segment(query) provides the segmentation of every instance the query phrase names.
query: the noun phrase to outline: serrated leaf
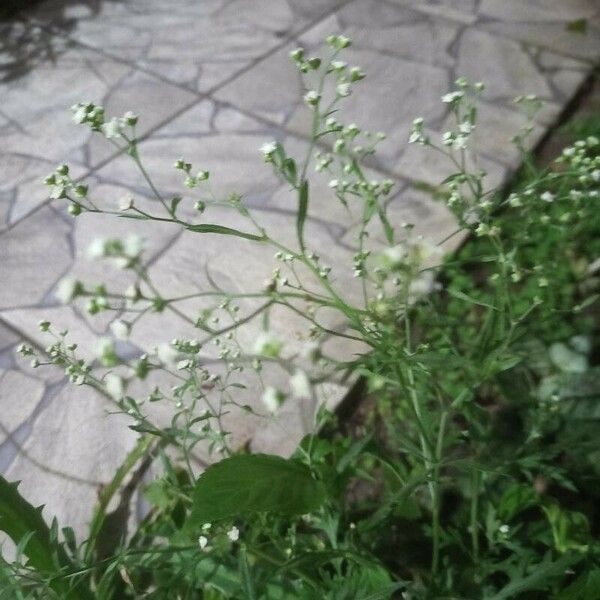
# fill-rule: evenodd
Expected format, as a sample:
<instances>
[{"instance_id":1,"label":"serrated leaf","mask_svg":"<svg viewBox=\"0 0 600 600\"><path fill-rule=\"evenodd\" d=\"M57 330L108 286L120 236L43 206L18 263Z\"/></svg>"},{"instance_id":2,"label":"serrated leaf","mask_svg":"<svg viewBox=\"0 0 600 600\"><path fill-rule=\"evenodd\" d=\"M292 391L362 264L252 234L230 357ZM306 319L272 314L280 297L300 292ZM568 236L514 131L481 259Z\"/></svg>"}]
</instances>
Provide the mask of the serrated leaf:
<instances>
[{"instance_id":1,"label":"serrated leaf","mask_svg":"<svg viewBox=\"0 0 600 600\"><path fill-rule=\"evenodd\" d=\"M498 515L504 521L509 521L517 514L521 511L526 509L537 503L538 498L536 493L531 485L516 483L508 488L502 496L498 504Z\"/></svg>"},{"instance_id":2,"label":"serrated leaf","mask_svg":"<svg viewBox=\"0 0 600 600\"><path fill-rule=\"evenodd\" d=\"M489 600L508 600L516 597L523 592L533 590L542 590L547 588L553 577L564 576L565 570L581 560L581 555L567 554L555 561L545 560L532 568L530 574L510 582Z\"/></svg>"},{"instance_id":3,"label":"serrated leaf","mask_svg":"<svg viewBox=\"0 0 600 600\"><path fill-rule=\"evenodd\" d=\"M52 543L50 529L44 520L41 513L41 507L36 508L21 496L17 489L18 483L10 483L0 475L0 531L4 531L18 546L25 536L29 537L22 549L23 553L28 559L29 565L44 576L56 574L64 567L70 566L68 558L60 545ZM72 598L76 597L87 598L90 596L79 590L77 592L70 589L63 579L54 579L50 585L60 598Z\"/></svg>"},{"instance_id":4,"label":"serrated leaf","mask_svg":"<svg viewBox=\"0 0 600 600\"><path fill-rule=\"evenodd\" d=\"M586 516L581 512L564 510L557 504L553 503L543 507L544 512L551 526L555 546L558 551L562 553L572 550L583 552L587 551L591 539L589 522Z\"/></svg>"},{"instance_id":5,"label":"serrated leaf","mask_svg":"<svg viewBox=\"0 0 600 600\"><path fill-rule=\"evenodd\" d=\"M198 224L196 225L187 225L185 229L197 233L211 233L234 236L255 241L263 241L264 237L260 235L245 232L224 226L213 224Z\"/></svg>"},{"instance_id":6,"label":"serrated leaf","mask_svg":"<svg viewBox=\"0 0 600 600\"><path fill-rule=\"evenodd\" d=\"M194 489L192 510L187 527L197 528L206 523L236 516L247 516L254 513L265 512L283 515L294 515L312 512L321 506L326 499L325 486L313 478L309 469L298 461L265 454L247 454L230 457L208 468L197 481Z\"/></svg>"}]
</instances>

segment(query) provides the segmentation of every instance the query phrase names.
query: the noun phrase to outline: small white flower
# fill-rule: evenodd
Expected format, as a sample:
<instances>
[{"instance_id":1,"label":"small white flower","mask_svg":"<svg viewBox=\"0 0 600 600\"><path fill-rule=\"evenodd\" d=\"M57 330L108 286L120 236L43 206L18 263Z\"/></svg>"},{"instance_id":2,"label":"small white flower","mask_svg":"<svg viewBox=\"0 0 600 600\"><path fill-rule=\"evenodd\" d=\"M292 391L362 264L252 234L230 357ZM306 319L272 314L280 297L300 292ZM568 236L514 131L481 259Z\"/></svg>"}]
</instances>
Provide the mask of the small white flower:
<instances>
[{"instance_id":1,"label":"small white flower","mask_svg":"<svg viewBox=\"0 0 600 600\"><path fill-rule=\"evenodd\" d=\"M320 100L321 96L316 91L312 90L311 90L306 93L304 97L304 101L310 106L314 106L317 105Z\"/></svg>"},{"instance_id":2,"label":"small white flower","mask_svg":"<svg viewBox=\"0 0 600 600\"><path fill-rule=\"evenodd\" d=\"M539 197L545 202L554 202L554 194L551 192L545 192Z\"/></svg>"},{"instance_id":3,"label":"small white flower","mask_svg":"<svg viewBox=\"0 0 600 600\"><path fill-rule=\"evenodd\" d=\"M510 205L511 206L515 208L520 207L522 206L522 202L519 196L513 193L509 196L508 201Z\"/></svg>"},{"instance_id":4,"label":"small white flower","mask_svg":"<svg viewBox=\"0 0 600 600\"><path fill-rule=\"evenodd\" d=\"M290 54L291 59L297 62L301 61L303 59L304 53L304 49L300 47L291 51Z\"/></svg>"},{"instance_id":5,"label":"small white flower","mask_svg":"<svg viewBox=\"0 0 600 600\"><path fill-rule=\"evenodd\" d=\"M112 339L108 337L102 337L98 339L96 346L96 351L98 356L101 357L112 354L114 354L114 344Z\"/></svg>"},{"instance_id":6,"label":"small white flower","mask_svg":"<svg viewBox=\"0 0 600 600\"><path fill-rule=\"evenodd\" d=\"M350 95L351 91L351 87L349 83L341 83L337 85L336 90L338 96L342 97L346 97Z\"/></svg>"},{"instance_id":7,"label":"small white flower","mask_svg":"<svg viewBox=\"0 0 600 600\"><path fill-rule=\"evenodd\" d=\"M277 144L275 141L271 141L263 144L260 149L265 158L270 157L271 157L276 150L277 148Z\"/></svg>"},{"instance_id":8,"label":"small white flower","mask_svg":"<svg viewBox=\"0 0 600 600\"><path fill-rule=\"evenodd\" d=\"M463 134L469 134L473 131L474 125L467 121L465 121L459 124L459 131Z\"/></svg>"},{"instance_id":9,"label":"small white flower","mask_svg":"<svg viewBox=\"0 0 600 600\"><path fill-rule=\"evenodd\" d=\"M126 288L124 295L125 297L128 302L134 303L139 299L140 293L139 289L135 285L131 285Z\"/></svg>"},{"instance_id":10,"label":"small white flower","mask_svg":"<svg viewBox=\"0 0 600 600\"><path fill-rule=\"evenodd\" d=\"M239 540L239 533L240 535L239 529L235 526L233 526L227 533L227 535L230 540L230 541L235 542Z\"/></svg>"},{"instance_id":11,"label":"small white flower","mask_svg":"<svg viewBox=\"0 0 600 600\"><path fill-rule=\"evenodd\" d=\"M110 329L113 334L117 339L124 340L128 339L130 332L131 328L130 324L120 319L117 319L110 324Z\"/></svg>"},{"instance_id":12,"label":"small white flower","mask_svg":"<svg viewBox=\"0 0 600 600\"><path fill-rule=\"evenodd\" d=\"M272 386L267 386L265 389L261 398L263 404L269 413L273 414L277 412L284 398L283 393L279 390Z\"/></svg>"},{"instance_id":13,"label":"small white flower","mask_svg":"<svg viewBox=\"0 0 600 600\"><path fill-rule=\"evenodd\" d=\"M410 256L412 264L416 266L421 266L429 260L436 262L443 256L443 250L439 245L435 244L424 238L419 238L418 240L410 245Z\"/></svg>"},{"instance_id":14,"label":"small white flower","mask_svg":"<svg viewBox=\"0 0 600 600\"><path fill-rule=\"evenodd\" d=\"M483 236L488 234L490 230L489 226L487 224L483 223L479 223L476 229L475 230L475 234L478 236Z\"/></svg>"},{"instance_id":15,"label":"small white flower","mask_svg":"<svg viewBox=\"0 0 600 600\"><path fill-rule=\"evenodd\" d=\"M123 242L123 246L125 254L130 257L136 257L141 253L144 248L144 239L137 235L132 234L127 237Z\"/></svg>"},{"instance_id":16,"label":"small white flower","mask_svg":"<svg viewBox=\"0 0 600 600\"><path fill-rule=\"evenodd\" d=\"M79 289L80 285L78 281L70 277L64 277L59 283L55 291L55 296L61 303L66 304L73 300L76 296Z\"/></svg>"},{"instance_id":17,"label":"small white flower","mask_svg":"<svg viewBox=\"0 0 600 600\"><path fill-rule=\"evenodd\" d=\"M132 127L136 125L138 120L138 116L131 111L127 111L123 116L122 121L126 124Z\"/></svg>"},{"instance_id":18,"label":"small white flower","mask_svg":"<svg viewBox=\"0 0 600 600\"><path fill-rule=\"evenodd\" d=\"M34 354L33 353L33 348L27 345L28 344L21 343L17 348L17 353L21 354L22 356L26 356Z\"/></svg>"},{"instance_id":19,"label":"small white flower","mask_svg":"<svg viewBox=\"0 0 600 600\"><path fill-rule=\"evenodd\" d=\"M408 142L410 144L418 143L424 140L423 134L419 131L415 130L416 131L412 131L409 137Z\"/></svg>"},{"instance_id":20,"label":"small white flower","mask_svg":"<svg viewBox=\"0 0 600 600\"><path fill-rule=\"evenodd\" d=\"M190 367L192 363L189 359L186 359L179 361L176 366L177 370L184 370Z\"/></svg>"},{"instance_id":21,"label":"small white flower","mask_svg":"<svg viewBox=\"0 0 600 600\"><path fill-rule=\"evenodd\" d=\"M144 248L144 239L138 235L128 235L123 243L123 249L126 255L133 257L137 256L141 253Z\"/></svg>"},{"instance_id":22,"label":"small white flower","mask_svg":"<svg viewBox=\"0 0 600 600\"><path fill-rule=\"evenodd\" d=\"M122 398L124 394L124 384L123 379L119 376L110 372L106 376L104 380L105 388L107 392L110 396L116 400L118 400Z\"/></svg>"},{"instance_id":23,"label":"small white flower","mask_svg":"<svg viewBox=\"0 0 600 600\"><path fill-rule=\"evenodd\" d=\"M208 542L208 538L202 535L198 537L198 543L201 550L204 550L207 546Z\"/></svg>"},{"instance_id":24,"label":"small white flower","mask_svg":"<svg viewBox=\"0 0 600 600\"><path fill-rule=\"evenodd\" d=\"M121 130L122 124L120 119L116 118L112 118L111 120L105 123L101 127L101 129L107 139L115 139L121 137Z\"/></svg>"},{"instance_id":25,"label":"small white flower","mask_svg":"<svg viewBox=\"0 0 600 600\"><path fill-rule=\"evenodd\" d=\"M500 533L505 535L508 534L509 530L510 529L508 525L504 524L503 524L499 526L499 531Z\"/></svg>"},{"instance_id":26,"label":"small white flower","mask_svg":"<svg viewBox=\"0 0 600 600\"><path fill-rule=\"evenodd\" d=\"M258 335L254 345L254 354L262 355L274 358L280 354L283 344L278 338L267 332L263 332Z\"/></svg>"},{"instance_id":27,"label":"small white flower","mask_svg":"<svg viewBox=\"0 0 600 600\"><path fill-rule=\"evenodd\" d=\"M600 169L595 169L591 174L591 178L592 178L594 182L600 182Z\"/></svg>"},{"instance_id":28,"label":"small white flower","mask_svg":"<svg viewBox=\"0 0 600 600\"><path fill-rule=\"evenodd\" d=\"M134 199L132 195L130 194L125 194L124 196L119 199L119 204L118 202L119 210L122 211L126 211L134 207Z\"/></svg>"},{"instance_id":29,"label":"small white flower","mask_svg":"<svg viewBox=\"0 0 600 600\"><path fill-rule=\"evenodd\" d=\"M300 353L302 358L309 360L314 363L320 358L321 352L320 347L318 343L314 341L308 341L303 345Z\"/></svg>"},{"instance_id":30,"label":"small white flower","mask_svg":"<svg viewBox=\"0 0 600 600\"><path fill-rule=\"evenodd\" d=\"M381 252L379 261L384 269L393 269L401 266L407 257L407 252L405 246L401 244L387 248Z\"/></svg>"},{"instance_id":31,"label":"small white flower","mask_svg":"<svg viewBox=\"0 0 600 600\"><path fill-rule=\"evenodd\" d=\"M105 256L106 250L106 239L102 238L95 238L88 247L87 252L89 258L100 258Z\"/></svg>"},{"instance_id":32,"label":"small white flower","mask_svg":"<svg viewBox=\"0 0 600 600\"><path fill-rule=\"evenodd\" d=\"M86 105L82 103L74 105L70 108L73 112L73 119L76 123L81 124L86 120L87 114Z\"/></svg>"},{"instance_id":33,"label":"small white flower","mask_svg":"<svg viewBox=\"0 0 600 600\"><path fill-rule=\"evenodd\" d=\"M554 194L548 191L547 191L540 195L541 200L542 200L549 203L553 202L555 198Z\"/></svg>"},{"instance_id":34,"label":"small white flower","mask_svg":"<svg viewBox=\"0 0 600 600\"><path fill-rule=\"evenodd\" d=\"M294 374L290 379L290 385L292 392L293 396L298 399L306 399L311 397L311 384L309 379L306 373L301 370L297 370Z\"/></svg>"},{"instance_id":35,"label":"small white flower","mask_svg":"<svg viewBox=\"0 0 600 600\"><path fill-rule=\"evenodd\" d=\"M466 149L468 140L467 136L463 135L459 135L454 138L454 139L452 143L452 147L455 149Z\"/></svg>"},{"instance_id":36,"label":"small white flower","mask_svg":"<svg viewBox=\"0 0 600 600\"><path fill-rule=\"evenodd\" d=\"M447 103L454 103L460 100L464 97L464 92L460 91L455 91L446 94L442 96L442 102Z\"/></svg>"},{"instance_id":37,"label":"small white flower","mask_svg":"<svg viewBox=\"0 0 600 600\"><path fill-rule=\"evenodd\" d=\"M156 353L158 358L161 362L167 366L175 366L179 353L175 348L168 344L160 344L156 349Z\"/></svg>"},{"instance_id":38,"label":"small white flower","mask_svg":"<svg viewBox=\"0 0 600 600\"><path fill-rule=\"evenodd\" d=\"M434 273L431 271L425 271L410 282L408 293L410 303L414 302L420 298L430 293L436 289L436 283Z\"/></svg>"}]
</instances>

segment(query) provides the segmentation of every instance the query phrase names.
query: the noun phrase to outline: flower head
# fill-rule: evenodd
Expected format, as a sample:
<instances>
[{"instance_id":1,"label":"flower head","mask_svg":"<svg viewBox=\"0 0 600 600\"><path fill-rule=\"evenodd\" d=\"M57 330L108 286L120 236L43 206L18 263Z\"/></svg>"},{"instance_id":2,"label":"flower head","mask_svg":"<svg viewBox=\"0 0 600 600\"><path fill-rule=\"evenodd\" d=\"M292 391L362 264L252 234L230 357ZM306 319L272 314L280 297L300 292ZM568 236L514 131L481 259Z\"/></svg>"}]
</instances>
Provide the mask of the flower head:
<instances>
[{"instance_id":1,"label":"flower head","mask_svg":"<svg viewBox=\"0 0 600 600\"><path fill-rule=\"evenodd\" d=\"M267 386L261 398L263 404L269 413L273 414L277 412L282 403L284 399L284 395L281 391L277 389L272 386Z\"/></svg>"},{"instance_id":2,"label":"flower head","mask_svg":"<svg viewBox=\"0 0 600 600\"><path fill-rule=\"evenodd\" d=\"M262 332L257 338L254 347L255 354L276 358L280 354L283 344L278 338L267 332Z\"/></svg>"},{"instance_id":3,"label":"flower head","mask_svg":"<svg viewBox=\"0 0 600 600\"><path fill-rule=\"evenodd\" d=\"M306 373L301 370L297 370L294 374L290 379L290 385L292 392L293 396L298 399L306 399L311 397L311 384L309 379Z\"/></svg>"},{"instance_id":4,"label":"flower head","mask_svg":"<svg viewBox=\"0 0 600 600\"><path fill-rule=\"evenodd\" d=\"M64 277L59 283L55 291L55 296L61 303L66 304L73 300L76 297L83 291L83 287L80 282L70 277Z\"/></svg>"},{"instance_id":5,"label":"flower head","mask_svg":"<svg viewBox=\"0 0 600 600\"><path fill-rule=\"evenodd\" d=\"M112 373L108 373L104 379L105 388L107 392L110 396L116 400L118 400L122 398L124 394L124 384L123 379L119 376Z\"/></svg>"},{"instance_id":6,"label":"flower head","mask_svg":"<svg viewBox=\"0 0 600 600\"><path fill-rule=\"evenodd\" d=\"M227 535L230 540L230 541L235 542L239 540L239 533L240 535L239 529L235 526L233 526L227 533Z\"/></svg>"}]
</instances>

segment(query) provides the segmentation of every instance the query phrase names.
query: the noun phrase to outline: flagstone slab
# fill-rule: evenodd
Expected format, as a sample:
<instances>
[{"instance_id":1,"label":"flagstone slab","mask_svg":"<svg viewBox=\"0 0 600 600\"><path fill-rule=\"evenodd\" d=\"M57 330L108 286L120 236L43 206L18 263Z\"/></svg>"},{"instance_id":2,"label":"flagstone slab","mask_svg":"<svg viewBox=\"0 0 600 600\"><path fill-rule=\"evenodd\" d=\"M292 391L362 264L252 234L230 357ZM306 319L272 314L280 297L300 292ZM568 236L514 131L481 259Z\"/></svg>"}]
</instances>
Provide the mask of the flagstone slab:
<instances>
[{"instance_id":1,"label":"flagstone slab","mask_svg":"<svg viewBox=\"0 0 600 600\"><path fill-rule=\"evenodd\" d=\"M385 132L389 138L382 143L373 165L404 177L437 183L441 167L429 173L414 173L414 161L407 157L407 140L412 120L418 116L423 117L427 126L439 139L448 126L449 109L439 98L450 89L458 76L463 76L472 82L483 81L487 86L480 115L476 156L492 173L494 181L500 181L508 168L514 168L520 159L518 151L510 146L509 140L526 121L512 100L518 95L534 94L546 103L536 120L537 126L530 139L532 146L584 80L589 69L588 64L497 35L476 26L461 24L386 2L366 0L346 5L332 16L298 37L294 42L266 59L217 92L216 97L297 133L306 134L310 127L310 114L302 100L305 89L301 79L288 57L290 50L297 46L306 47L308 55L322 51L323 37L332 32L343 32L354 41L344 57L349 64L358 64L367 74L367 78L356 85L353 94L342 103L345 122L354 122L368 130ZM276 88L269 84L278 81Z\"/></svg>"},{"instance_id":2,"label":"flagstone slab","mask_svg":"<svg viewBox=\"0 0 600 600\"><path fill-rule=\"evenodd\" d=\"M43 513L49 523L56 515L61 526L72 525L79 534L83 532L90 518L101 484L107 483L135 440L136 434L128 430L122 416L108 415L108 402L92 389L72 386L65 382L60 369L53 367L30 368L29 360L16 355L17 346L22 340L20 336L0 322L0 471L8 481L22 481L18 489L34 506L44 505Z\"/></svg>"},{"instance_id":3,"label":"flagstone slab","mask_svg":"<svg viewBox=\"0 0 600 600\"><path fill-rule=\"evenodd\" d=\"M48 291L65 272L71 261L71 249L68 237L69 227L61 218L47 207L39 211L19 227L9 230L0 236L0 276L2 283L0 290L0 309L39 304Z\"/></svg>"},{"instance_id":4,"label":"flagstone slab","mask_svg":"<svg viewBox=\"0 0 600 600\"><path fill-rule=\"evenodd\" d=\"M92 168L115 153L115 148L92 136L88 127L73 127L71 106L80 101L91 101L104 105L108 114L118 116L131 109L140 114L140 135L168 119L196 99L195 95L138 71L130 66L67 41L20 76L3 82L0 112L4 119L0 123L0 197L4 206L0 213L4 218L0 227L13 224L47 199L47 191L42 179L63 162L69 162L73 167L72 175L75 177ZM49 44L54 43L52 34L41 30L40 36Z\"/></svg>"},{"instance_id":5,"label":"flagstone slab","mask_svg":"<svg viewBox=\"0 0 600 600\"><path fill-rule=\"evenodd\" d=\"M19 492L35 506L44 505L43 514L48 523L56 516L61 526L70 525L78 536L82 536L87 528L102 485L108 483L128 452L133 446L138 435L127 428L127 417L108 413L109 406L106 399L90 388L75 387L64 382L47 390L45 399L47 403L28 424L28 436L15 444L13 439L6 441L0 449L15 447L8 466L4 465L4 477L10 481L20 480Z\"/></svg>"},{"instance_id":6,"label":"flagstone slab","mask_svg":"<svg viewBox=\"0 0 600 600\"><path fill-rule=\"evenodd\" d=\"M485 29L513 39L553 50L568 55L596 62L600 56L600 6L596 0L435 0L423 0L416 2L409 0L390 0L397 3L429 14L457 20L470 24L476 24Z\"/></svg>"},{"instance_id":7,"label":"flagstone slab","mask_svg":"<svg viewBox=\"0 0 600 600\"><path fill-rule=\"evenodd\" d=\"M126 2L103 1L94 9L86 2L72 3L58 0L45 3L35 14L35 18L68 33L70 37L110 55L134 63L138 66L195 91L207 91L230 79L276 47L293 33L306 27L340 5L344 4L344 0L254 0L250 2L243 0L174 0L167 2L160 0L134 0Z\"/></svg>"}]
</instances>

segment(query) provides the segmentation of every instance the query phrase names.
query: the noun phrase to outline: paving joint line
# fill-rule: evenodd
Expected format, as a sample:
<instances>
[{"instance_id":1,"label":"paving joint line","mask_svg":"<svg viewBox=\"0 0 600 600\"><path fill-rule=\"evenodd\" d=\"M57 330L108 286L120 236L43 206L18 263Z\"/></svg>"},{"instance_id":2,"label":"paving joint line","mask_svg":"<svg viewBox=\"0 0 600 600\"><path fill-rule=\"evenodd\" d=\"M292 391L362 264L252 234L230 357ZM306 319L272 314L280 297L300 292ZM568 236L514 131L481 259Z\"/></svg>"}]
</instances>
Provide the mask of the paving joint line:
<instances>
[{"instance_id":1,"label":"paving joint line","mask_svg":"<svg viewBox=\"0 0 600 600\"><path fill-rule=\"evenodd\" d=\"M82 48L131 67L136 71L142 72L158 80L183 90L196 96L194 100L154 126L138 138L139 142L146 140L153 134L201 102L208 99L213 100L212 95L220 89L246 73L284 47L293 39L305 33L342 8L358 0L344 0L298 30L291 33L268 51L221 82L202 92L187 87L169 80L152 71L138 65L134 62L111 55L98 48L90 46L73 38L66 32L53 25L30 20L28 21L48 32L52 31L63 38ZM50 203L52 199L48 198L40 204L5 227L0 229L0 235L12 229ZM120 151L111 155L92 167L84 174L75 180L80 181L92 175L126 152Z\"/></svg>"}]
</instances>

